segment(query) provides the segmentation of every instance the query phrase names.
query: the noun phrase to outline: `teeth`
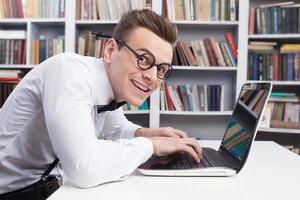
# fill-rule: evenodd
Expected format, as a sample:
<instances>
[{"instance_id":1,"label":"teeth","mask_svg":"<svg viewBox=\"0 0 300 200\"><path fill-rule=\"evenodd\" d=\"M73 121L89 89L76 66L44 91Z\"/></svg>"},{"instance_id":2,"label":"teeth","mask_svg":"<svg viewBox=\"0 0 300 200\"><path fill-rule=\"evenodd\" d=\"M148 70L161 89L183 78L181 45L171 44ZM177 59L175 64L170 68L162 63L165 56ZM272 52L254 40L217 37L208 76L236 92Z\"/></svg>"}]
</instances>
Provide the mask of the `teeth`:
<instances>
[{"instance_id":1,"label":"teeth","mask_svg":"<svg viewBox=\"0 0 300 200\"><path fill-rule=\"evenodd\" d=\"M141 90L145 92L149 91L150 90L143 85L138 82L134 81L132 81L135 86L137 87Z\"/></svg>"}]
</instances>

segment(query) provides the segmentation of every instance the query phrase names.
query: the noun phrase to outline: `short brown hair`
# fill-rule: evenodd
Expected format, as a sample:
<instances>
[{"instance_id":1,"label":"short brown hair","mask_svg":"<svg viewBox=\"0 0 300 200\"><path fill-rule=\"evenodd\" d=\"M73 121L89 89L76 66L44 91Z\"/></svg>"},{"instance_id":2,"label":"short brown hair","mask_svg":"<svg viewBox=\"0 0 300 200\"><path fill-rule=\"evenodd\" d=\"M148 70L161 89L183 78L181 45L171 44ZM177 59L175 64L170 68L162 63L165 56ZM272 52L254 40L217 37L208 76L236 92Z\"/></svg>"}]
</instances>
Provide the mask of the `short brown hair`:
<instances>
[{"instance_id":1,"label":"short brown hair","mask_svg":"<svg viewBox=\"0 0 300 200\"><path fill-rule=\"evenodd\" d=\"M142 10L134 10L130 12L124 14L119 22L116 26L113 32L113 37L119 39L126 41L128 34L135 28L139 27L143 27L151 31L164 40L168 42L169 42L173 47L177 39L177 35L178 33L176 25L170 22L168 18L161 16L150 10L144 9Z\"/></svg>"}]
</instances>

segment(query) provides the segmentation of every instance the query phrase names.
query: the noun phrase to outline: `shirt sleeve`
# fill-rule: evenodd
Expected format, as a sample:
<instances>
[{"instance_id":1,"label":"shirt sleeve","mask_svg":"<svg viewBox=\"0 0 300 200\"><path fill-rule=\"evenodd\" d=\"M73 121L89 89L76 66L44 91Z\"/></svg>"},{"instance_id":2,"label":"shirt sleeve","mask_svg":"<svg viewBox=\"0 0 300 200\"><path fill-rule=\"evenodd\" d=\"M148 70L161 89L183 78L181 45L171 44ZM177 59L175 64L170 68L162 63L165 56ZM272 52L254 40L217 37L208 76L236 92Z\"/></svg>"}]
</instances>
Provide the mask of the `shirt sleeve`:
<instances>
[{"instance_id":1,"label":"shirt sleeve","mask_svg":"<svg viewBox=\"0 0 300 200\"><path fill-rule=\"evenodd\" d=\"M105 121L102 133L103 138L111 140L116 140L121 138L125 138L129 139L134 138L135 131L139 128L141 128L141 126L139 126L127 120L122 109L123 108L118 108L117 110L105 113Z\"/></svg>"},{"instance_id":2,"label":"shirt sleeve","mask_svg":"<svg viewBox=\"0 0 300 200\"><path fill-rule=\"evenodd\" d=\"M145 138L135 138L130 140L122 139L115 141L100 140L96 138L94 125L92 115L92 84L93 84L91 72L88 66L79 59L63 54L46 61L43 65L47 65L50 69L44 78L42 103L43 105L45 120L54 151L61 162L65 174L68 180L78 186L84 188L88 188L100 184L117 180L132 173L140 164L144 162L151 156L153 149L151 141Z\"/></svg>"}]
</instances>

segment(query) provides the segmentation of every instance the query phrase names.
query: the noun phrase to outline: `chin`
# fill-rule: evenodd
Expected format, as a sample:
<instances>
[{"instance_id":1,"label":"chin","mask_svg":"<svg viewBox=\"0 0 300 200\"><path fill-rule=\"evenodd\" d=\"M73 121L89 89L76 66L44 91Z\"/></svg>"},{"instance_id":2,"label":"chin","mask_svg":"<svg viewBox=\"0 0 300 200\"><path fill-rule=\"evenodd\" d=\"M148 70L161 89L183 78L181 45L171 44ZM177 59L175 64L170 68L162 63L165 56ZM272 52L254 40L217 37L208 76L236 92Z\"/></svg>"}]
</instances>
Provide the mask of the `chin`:
<instances>
[{"instance_id":1,"label":"chin","mask_svg":"<svg viewBox=\"0 0 300 200\"><path fill-rule=\"evenodd\" d=\"M127 103L131 104L132 105L137 107L141 105L146 99L138 99L134 98L136 99L130 98L128 98Z\"/></svg>"}]
</instances>

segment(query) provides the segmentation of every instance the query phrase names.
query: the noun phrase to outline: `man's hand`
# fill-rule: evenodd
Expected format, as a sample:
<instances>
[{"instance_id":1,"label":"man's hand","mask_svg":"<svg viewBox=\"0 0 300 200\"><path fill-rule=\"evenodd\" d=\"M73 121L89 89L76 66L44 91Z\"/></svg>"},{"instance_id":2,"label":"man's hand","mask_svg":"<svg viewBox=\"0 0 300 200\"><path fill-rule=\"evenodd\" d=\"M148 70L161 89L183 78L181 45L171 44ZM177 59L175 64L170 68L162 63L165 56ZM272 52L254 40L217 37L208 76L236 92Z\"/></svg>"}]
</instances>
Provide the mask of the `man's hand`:
<instances>
[{"instance_id":1,"label":"man's hand","mask_svg":"<svg viewBox=\"0 0 300 200\"><path fill-rule=\"evenodd\" d=\"M165 137L182 138L187 138L187 134L184 132L180 130L172 128L173 127L166 127L162 128L138 128L135 133L135 137Z\"/></svg>"},{"instance_id":2,"label":"man's hand","mask_svg":"<svg viewBox=\"0 0 300 200\"><path fill-rule=\"evenodd\" d=\"M153 155L156 156L162 156L175 153L176 152L185 152L189 154L199 163L202 157L202 149L198 142L193 138L184 138L164 137L150 137L149 139L152 141L153 145Z\"/></svg>"}]
</instances>

